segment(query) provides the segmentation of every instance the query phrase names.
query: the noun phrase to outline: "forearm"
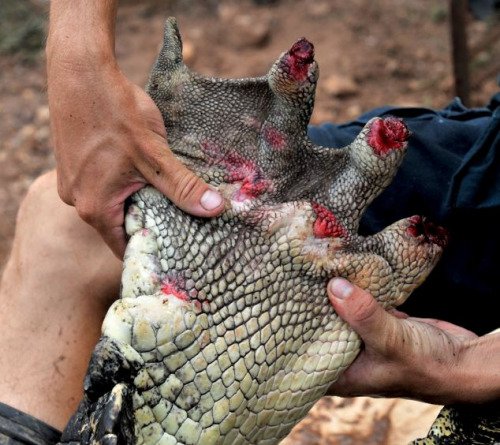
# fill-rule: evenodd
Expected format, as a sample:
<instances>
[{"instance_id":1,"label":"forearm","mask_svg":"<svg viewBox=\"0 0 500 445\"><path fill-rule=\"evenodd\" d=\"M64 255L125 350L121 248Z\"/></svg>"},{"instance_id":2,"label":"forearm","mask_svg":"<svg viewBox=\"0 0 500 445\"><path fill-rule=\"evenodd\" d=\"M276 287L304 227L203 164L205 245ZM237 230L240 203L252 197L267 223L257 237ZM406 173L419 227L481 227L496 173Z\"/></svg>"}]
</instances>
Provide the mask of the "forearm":
<instances>
[{"instance_id":1,"label":"forearm","mask_svg":"<svg viewBox=\"0 0 500 445\"><path fill-rule=\"evenodd\" d=\"M80 217L99 231L106 242L121 260L127 243L124 228L125 200L149 182L183 210L197 216L210 217L220 214L225 207L222 198L177 159L168 147L162 114L150 96L127 78L118 67L114 53L116 12L118 0L51 0L49 35L46 49L47 59L47 77L52 139L57 164L58 192L64 203L75 206Z\"/></svg>"},{"instance_id":2,"label":"forearm","mask_svg":"<svg viewBox=\"0 0 500 445\"><path fill-rule=\"evenodd\" d=\"M95 66L114 62L115 26L116 13L118 0L52 0L50 7L50 24L46 49L49 73L52 63L68 63L83 67Z\"/></svg>"},{"instance_id":3,"label":"forearm","mask_svg":"<svg viewBox=\"0 0 500 445\"><path fill-rule=\"evenodd\" d=\"M109 98L98 101L96 97L107 97L102 90L113 86L115 92L120 90L121 74L117 66L114 53L115 37L115 20L118 0L52 0L50 7L50 20L48 38L46 47L48 92L49 106L51 111L52 133L56 158L59 164L66 165L63 158L68 155L73 158L76 147L69 145L65 135L70 134L76 140L86 139L90 131L98 132L99 127L105 125L101 117L105 111L108 115L113 110L108 107L110 102ZM73 162L67 162L70 170ZM62 172L58 166L58 173Z\"/></svg>"},{"instance_id":4,"label":"forearm","mask_svg":"<svg viewBox=\"0 0 500 445\"><path fill-rule=\"evenodd\" d=\"M432 403L443 404L479 404L500 401L500 333L456 341L448 337L449 341L445 341L440 346L437 342L435 352L419 363L414 363L415 367L414 381L418 383L415 388L415 398ZM446 340L448 336L439 336Z\"/></svg>"},{"instance_id":5,"label":"forearm","mask_svg":"<svg viewBox=\"0 0 500 445\"><path fill-rule=\"evenodd\" d=\"M500 333L496 333L479 337L469 342L460 353L457 363L455 378L449 379L450 386L453 386L459 398L458 402L483 403L485 402L500 401Z\"/></svg>"}]
</instances>

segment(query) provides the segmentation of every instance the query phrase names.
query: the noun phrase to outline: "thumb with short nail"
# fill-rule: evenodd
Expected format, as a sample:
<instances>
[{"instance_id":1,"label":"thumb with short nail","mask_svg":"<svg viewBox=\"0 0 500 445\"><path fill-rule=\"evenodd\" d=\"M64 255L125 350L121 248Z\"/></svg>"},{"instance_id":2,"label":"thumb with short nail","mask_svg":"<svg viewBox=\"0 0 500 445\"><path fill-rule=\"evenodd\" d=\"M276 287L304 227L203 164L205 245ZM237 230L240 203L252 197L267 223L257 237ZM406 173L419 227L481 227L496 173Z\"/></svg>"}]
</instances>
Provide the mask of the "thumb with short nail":
<instances>
[{"instance_id":1,"label":"thumb with short nail","mask_svg":"<svg viewBox=\"0 0 500 445\"><path fill-rule=\"evenodd\" d=\"M338 315L345 321L360 335L363 340L372 342L379 338L387 333L388 324L395 323L395 318L388 314L376 300L367 292L343 278L333 278L329 283L327 288L330 301Z\"/></svg>"}]
</instances>

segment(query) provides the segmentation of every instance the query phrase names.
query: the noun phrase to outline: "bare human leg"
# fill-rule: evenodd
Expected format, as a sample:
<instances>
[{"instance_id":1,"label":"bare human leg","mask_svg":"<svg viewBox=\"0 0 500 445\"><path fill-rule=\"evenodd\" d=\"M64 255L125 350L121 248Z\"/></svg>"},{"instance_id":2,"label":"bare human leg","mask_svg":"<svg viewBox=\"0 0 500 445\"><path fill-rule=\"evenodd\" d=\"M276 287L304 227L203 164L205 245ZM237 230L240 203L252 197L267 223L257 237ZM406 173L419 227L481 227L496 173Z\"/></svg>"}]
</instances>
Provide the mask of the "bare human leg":
<instances>
[{"instance_id":1,"label":"bare human leg","mask_svg":"<svg viewBox=\"0 0 500 445\"><path fill-rule=\"evenodd\" d=\"M82 395L82 383L91 352L100 335L100 327L107 308L118 295L122 263L115 258L95 230L80 220L74 208L63 204L57 195L56 176L52 171L37 179L32 185L19 210L15 237L10 258L4 272L0 286L0 401L36 417L57 428L62 429L75 409Z\"/></svg>"}]
</instances>

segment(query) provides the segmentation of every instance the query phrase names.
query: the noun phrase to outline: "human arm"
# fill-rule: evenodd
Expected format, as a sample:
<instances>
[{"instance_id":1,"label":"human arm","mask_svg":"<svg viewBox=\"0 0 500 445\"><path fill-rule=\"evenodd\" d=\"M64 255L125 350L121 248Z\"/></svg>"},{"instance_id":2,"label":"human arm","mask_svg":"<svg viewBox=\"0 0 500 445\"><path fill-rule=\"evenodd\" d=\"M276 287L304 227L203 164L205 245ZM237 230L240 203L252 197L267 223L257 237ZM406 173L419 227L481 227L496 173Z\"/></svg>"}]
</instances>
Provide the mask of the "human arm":
<instances>
[{"instance_id":1,"label":"human arm","mask_svg":"<svg viewBox=\"0 0 500 445\"><path fill-rule=\"evenodd\" d=\"M124 204L126 198L149 182L183 210L197 216L215 216L223 210L221 196L179 162L168 147L161 113L148 95L125 77L118 67L114 53L117 0L51 0L49 34L46 48L48 93L53 141L57 165L59 195L64 202L75 207L81 218L96 228L117 256L122 257L125 249Z\"/></svg>"},{"instance_id":2,"label":"human arm","mask_svg":"<svg viewBox=\"0 0 500 445\"><path fill-rule=\"evenodd\" d=\"M374 395L411 398L435 404L465 403L485 403L500 399L500 333L479 337L464 328L439 320L409 317L397 311L393 314L386 312L370 294L342 279L333 279L328 288L329 298L336 311L360 336L364 344L362 351L353 363L330 388L330 393L343 396Z\"/></svg>"}]
</instances>

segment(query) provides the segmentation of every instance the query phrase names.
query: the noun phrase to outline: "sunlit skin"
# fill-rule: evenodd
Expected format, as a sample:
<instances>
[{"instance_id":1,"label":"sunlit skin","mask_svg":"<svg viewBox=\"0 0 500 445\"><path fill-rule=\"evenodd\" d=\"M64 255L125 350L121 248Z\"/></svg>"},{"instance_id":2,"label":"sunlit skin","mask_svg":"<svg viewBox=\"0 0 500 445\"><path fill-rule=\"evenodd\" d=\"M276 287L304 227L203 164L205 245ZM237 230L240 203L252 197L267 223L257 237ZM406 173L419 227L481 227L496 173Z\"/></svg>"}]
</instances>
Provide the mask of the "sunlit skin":
<instances>
[{"instance_id":1,"label":"sunlit skin","mask_svg":"<svg viewBox=\"0 0 500 445\"><path fill-rule=\"evenodd\" d=\"M80 263L70 264L49 244L38 246L42 238L27 239L31 225L40 225L41 216L45 227L55 227L57 222L66 224L67 234L64 250L68 254L94 259L104 246L101 240L77 217L77 213L98 230L117 256L121 256L125 245L123 222L123 203L127 197L147 183L151 183L183 209L202 216L214 216L222 210L222 204L206 212L199 202L208 186L195 177L166 150L165 132L159 112L146 94L124 77L117 67L113 52L115 19L117 0L89 0L78 2L52 0L51 5L51 26L47 47L49 95L54 142L58 164L58 185L53 175L31 189L32 200L25 204L26 215L37 213L38 218L19 217L24 229L16 235L15 252L6 269L0 291L2 326L9 326L9 336L1 336L0 389L2 400L28 412L59 428L63 427L81 394L81 378L85 372L88 356L97 336L111 291L117 285L119 264L109 261L109 251L95 277L83 277ZM356 288L346 300L330 298L336 310L361 336L366 346L358 358L331 390L339 395L370 394L395 395L439 403L462 402L484 402L500 398L500 334L480 337L443 321L415 319L401 315L395 316L380 309L368 294ZM48 337L44 330L52 322L64 332L71 332L78 318L86 321L93 336L74 335L69 346L67 335ZM39 246L49 260L42 268L29 268L30 273L38 273L34 280L20 280L19 273ZM32 286L61 269L62 262L67 266L60 286ZM71 350L63 364L68 367L58 378L61 383L73 376L69 385L56 385L54 364L65 350ZM87 300L75 298L88 290L88 278L103 284ZM22 380L25 384L19 385L18 363L32 364ZM2 322L6 320L33 320L29 331L22 325ZM56 186L63 201L76 206L76 211L56 201ZM68 302L68 297L75 297L67 307L67 316L61 316L61 302ZM44 202L53 210L42 215L37 210ZM47 398L55 386L59 388L56 400ZM40 307L53 308L44 312L44 324L40 323ZM18 344L8 340L26 338L32 339ZM95 305L99 308L98 315L89 317ZM76 292L68 292L69 285L77 287ZM30 380L35 374L37 379L36 385ZM80 244L83 235L88 242ZM31 304L34 294L37 304Z\"/></svg>"},{"instance_id":2,"label":"sunlit skin","mask_svg":"<svg viewBox=\"0 0 500 445\"><path fill-rule=\"evenodd\" d=\"M87 0L79 2L57 0L51 2L49 35L46 49L48 90L53 145L57 161L58 185L59 195L64 202L75 207L80 217L99 231L105 241L119 258L123 257L126 241L123 225L125 199L148 183L152 184L185 211L197 216L213 217L222 211L222 201L218 194L177 160L168 148L165 130L160 112L147 94L123 75L116 62L114 54L114 32L117 0Z\"/></svg>"},{"instance_id":3,"label":"sunlit skin","mask_svg":"<svg viewBox=\"0 0 500 445\"><path fill-rule=\"evenodd\" d=\"M122 264L115 258L95 231L78 217L75 209L62 203L57 195L56 174L52 172L37 180L32 186L21 207L12 252L2 278L0 293L2 335L0 339L0 400L37 417L60 429L65 426L82 395L82 380L87 368L89 356L99 336L103 317L118 291ZM365 395L401 396L436 403L449 403L453 402L480 403L498 399L500 395L500 333L477 337L473 333L444 321L416 319L397 311L389 314L381 308L369 294L356 287L348 292L349 298L337 299L329 286L329 297L336 311L355 328L364 340L365 347L351 366L330 389L330 393L346 396ZM54 276L58 276L58 286L46 285ZM345 287L345 281L335 288L338 295ZM49 239L42 236L42 220L44 234L59 234ZM40 263L37 258L51 258Z\"/></svg>"}]
</instances>

